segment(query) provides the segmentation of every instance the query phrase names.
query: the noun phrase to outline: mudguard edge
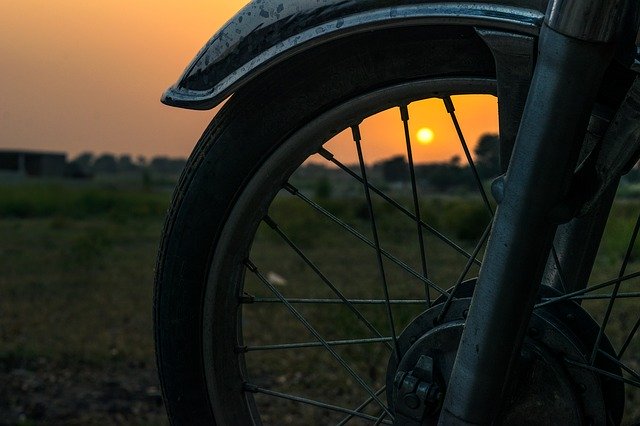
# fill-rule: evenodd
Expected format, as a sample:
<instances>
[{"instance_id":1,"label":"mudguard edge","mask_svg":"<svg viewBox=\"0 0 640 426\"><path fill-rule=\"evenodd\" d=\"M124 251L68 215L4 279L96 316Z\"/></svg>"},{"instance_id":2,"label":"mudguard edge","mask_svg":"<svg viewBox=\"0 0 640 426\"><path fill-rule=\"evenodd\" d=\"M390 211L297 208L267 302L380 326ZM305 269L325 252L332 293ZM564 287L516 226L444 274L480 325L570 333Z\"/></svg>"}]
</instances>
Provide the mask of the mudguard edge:
<instances>
[{"instance_id":1,"label":"mudguard edge","mask_svg":"<svg viewBox=\"0 0 640 426\"><path fill-rule=\"evenodd\" d=\"M265 70L301 52L336 39L373 30L377 31L396 27L441 24L460 25L476 25L537 35L544 18L545 0L495 0L491 3L465 3L457 1L431 2L423 0L404 1L401 6L397 0L368 1L346 0L290 0L285 3L281 0L253 0L212 37L187 68L177 83L166 91L162 97L162 103L181 108L204 110L213 108L241 86Z\"/></svg>"}]
</instances>

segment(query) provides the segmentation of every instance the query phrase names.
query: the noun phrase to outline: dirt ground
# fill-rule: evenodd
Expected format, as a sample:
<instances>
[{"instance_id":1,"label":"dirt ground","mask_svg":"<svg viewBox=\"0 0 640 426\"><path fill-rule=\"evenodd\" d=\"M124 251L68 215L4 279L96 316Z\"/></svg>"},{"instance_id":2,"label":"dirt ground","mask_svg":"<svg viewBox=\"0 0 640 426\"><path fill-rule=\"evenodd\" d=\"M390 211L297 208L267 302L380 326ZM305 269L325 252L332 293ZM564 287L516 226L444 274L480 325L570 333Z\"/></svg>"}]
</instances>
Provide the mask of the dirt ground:
<instances>
[{"instance_id":1,"label":"dirt ground","mask_svg":"<svg viewBox=\"0 0 640 426\"><path fill-rule=\"evenodd\" d=\"M54 364L43 358L30 362L11 360L0 360L0 425L63 424L67 425L158 424L167 424L156 372L153 366L138 364L113 364L103 368L75 363L71 365Z\"/></svg>"}]
</instances>

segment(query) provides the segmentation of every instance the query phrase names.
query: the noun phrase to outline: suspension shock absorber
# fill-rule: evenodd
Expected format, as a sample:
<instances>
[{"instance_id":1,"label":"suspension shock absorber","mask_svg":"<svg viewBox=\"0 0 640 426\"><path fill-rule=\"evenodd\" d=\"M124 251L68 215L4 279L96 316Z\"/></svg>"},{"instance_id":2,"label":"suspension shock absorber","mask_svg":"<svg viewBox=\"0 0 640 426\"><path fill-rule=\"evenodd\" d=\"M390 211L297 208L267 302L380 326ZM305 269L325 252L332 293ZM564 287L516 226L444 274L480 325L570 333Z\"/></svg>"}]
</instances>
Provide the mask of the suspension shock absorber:
<instances>
[{"instance_id":1,"label":"suspension shock absorber","mask_svg":"<svg viewBox=\"0 0 640 426\"><path fill-rule=\"evenodd\" d=\"M539 285L552 244L557 225L551 218L552 211L564 198L569 188L591 112L603 75L611 60L621 24L631 0L551 0L539 40L539 55L511 160L504 182L504 196L497 210L492 232L448 386L439 425L490 425L499 415L504 390L511 372L517 362Z\"/></svg>"}]
</instances>

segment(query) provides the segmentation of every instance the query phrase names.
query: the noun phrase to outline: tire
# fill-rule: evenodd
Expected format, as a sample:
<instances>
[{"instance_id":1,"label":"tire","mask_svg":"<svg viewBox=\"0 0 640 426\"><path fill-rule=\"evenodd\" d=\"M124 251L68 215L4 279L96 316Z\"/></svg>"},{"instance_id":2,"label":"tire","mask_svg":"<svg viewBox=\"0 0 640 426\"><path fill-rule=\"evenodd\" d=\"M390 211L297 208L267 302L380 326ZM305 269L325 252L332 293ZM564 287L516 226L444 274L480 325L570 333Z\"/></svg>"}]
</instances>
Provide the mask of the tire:
<instances>
[{"instance_id":1,"label":"tire","mask_svg":"<svg viewBox=\"0 0 640 426\"><path fill-rule=\"evenodd\" d=\"M275 200L301 195L292 187L282 191L291 175L330 138L375 113L427 97L441 97L469 93L493 93L495 74L492 54L471 27L440 27L395 29L335 42L294 58L273 69L235 94L210 124L192 154L177 187L164 230L157 264L154 309L157 360L166 408L172 424L330 423L350 414L336 411L333 400L363 401L367 396L357 384L358 374L333 377L332 369L340 369L326 350L322 355L288 360L274 356L251 362L246 337L254 327L266 336L275 329L287 329L292 343L306 340L284 321L267 327L268 320L282 317L280 310L302 312L281 302L276 309L247 314L255 303L248 289L260 286L276 300L282 293L277 287L278 277L266 278L269 272L253 261L254 249L260 245L257 235L279 229L270 219L274 208L281 217L294 217L300 213L287 204L273 204ZM281 401L286 392L265 388L255 381L310 391L313 401L329 401L319 414L307 410L305 401ZM353 216L369 220L375 203L363 204L342 206L329 203L328 212L338 217L346 207ZM311 225L298 223L300 246L314 247L314 233L305 231ZM328 315L322 331L328 333L342 317ZM395 325L398 332L417 314L424 310L424 306L407 314L404 323ZM287 404L306 407L279 418ZM299 375L291 373L294 362L302 365ZM310 312L308 317L320 321L324 315ZM360 254L354 255L348 263L357 264ZM352 370L368 368L354 362ZM310 333L309 328L301 327L299 333ZM371 351L372 360L381 354ZM491 216L480 217L487 224ZM391 309L391 316L403 316ZM278 260L287 263L284 253ZM308 354L309 348L295 352ZM470 231L477 241L479 233ZM377 346L390 345L386 340ZM370 371L371 377L381 373Z\"/></svg>"}]
</instances>

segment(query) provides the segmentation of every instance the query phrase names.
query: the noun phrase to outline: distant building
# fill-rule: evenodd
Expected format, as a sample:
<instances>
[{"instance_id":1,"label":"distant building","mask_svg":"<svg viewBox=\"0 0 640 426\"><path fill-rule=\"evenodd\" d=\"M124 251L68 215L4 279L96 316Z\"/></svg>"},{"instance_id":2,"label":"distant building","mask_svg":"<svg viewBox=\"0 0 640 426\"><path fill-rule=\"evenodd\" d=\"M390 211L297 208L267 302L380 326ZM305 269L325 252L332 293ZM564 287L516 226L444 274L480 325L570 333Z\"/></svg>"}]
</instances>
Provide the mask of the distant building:
<instances>
[{"instance_id":1,"label":"distant building","mask_svg":"<svg viewBox=\"0 0 640 426\"><path fill-rule=\"evenodd\" d=\"M63 177L65 173L66 161L66 154L55 152L22 151L14 150L0 150L0 173L6 173L24 176L51 177Z\"/></svg>"}]
</instances>

